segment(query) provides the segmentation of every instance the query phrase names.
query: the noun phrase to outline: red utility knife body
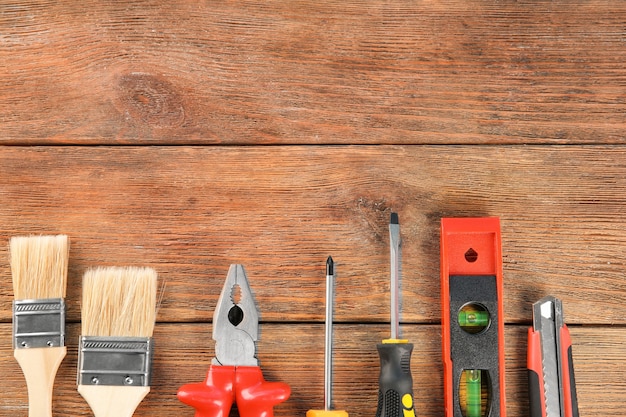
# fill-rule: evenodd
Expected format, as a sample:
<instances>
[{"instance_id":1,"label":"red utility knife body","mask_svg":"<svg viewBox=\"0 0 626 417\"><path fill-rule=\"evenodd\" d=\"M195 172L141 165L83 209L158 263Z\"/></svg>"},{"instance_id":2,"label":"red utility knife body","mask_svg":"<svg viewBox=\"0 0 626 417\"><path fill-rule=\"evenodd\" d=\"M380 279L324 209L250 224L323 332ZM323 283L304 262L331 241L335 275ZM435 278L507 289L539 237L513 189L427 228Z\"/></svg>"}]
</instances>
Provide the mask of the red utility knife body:
<instances>
[{"instance_id":1,"label":"red utility knife body","mask_svg":"<svg viewBox=\"0 0 626 417\"><path fill-rule=\"evenodd\" d=\"M441 286L442 308L442 347L444 370L445 417L505 417L504 338L502 266L500 226L498 218L443 218L441 222Z\"/></svg>"},{"instance_id":2,"label":"red utility knife body","mask_svg":"<svg viewBox=\"0 0 626 417\"><path fill-rule=\"evenodd\" d=\"M555 297L547 296L533 304L533 325L528 332L528 347L527 364L529 381L530 413L531 417L579 417L572 356L571 341L569 331L563 320L561 301Z\"/></svg>"}]
</instances>

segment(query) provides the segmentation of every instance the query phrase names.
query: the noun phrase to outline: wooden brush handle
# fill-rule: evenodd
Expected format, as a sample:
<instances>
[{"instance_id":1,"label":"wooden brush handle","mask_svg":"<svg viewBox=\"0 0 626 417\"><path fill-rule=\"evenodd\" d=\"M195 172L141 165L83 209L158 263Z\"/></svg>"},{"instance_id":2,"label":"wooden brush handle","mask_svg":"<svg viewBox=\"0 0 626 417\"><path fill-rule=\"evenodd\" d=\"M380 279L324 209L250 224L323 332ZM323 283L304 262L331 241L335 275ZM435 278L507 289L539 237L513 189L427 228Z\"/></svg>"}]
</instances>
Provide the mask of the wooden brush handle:
<instances>
[{"instance_id":1,"label":"wooden brush handle","mask_svg":"<svg viewBox=\"0 0 626 417\"><path fill-rule=\"evenodd\" d=\"M15 349L14 356L21 367L25 377L28 391L29 405L29 417L52 417L52 395L55 377L59 366L66 354L66 346L61 347L54 347Z\"/></svg>"},{"instance_id":2,"label":"wooden brush handle","mask_svg":"<svg viewBox=\"0 0 626 417\"><path fill-rule=\"evenodd\" d=\"M150 392L150 386L113 386L91 385L78 385L78 391L88 403L94 413L94 417L132 417L135 410L144 397Z\"/></svg>"}]
</instances>

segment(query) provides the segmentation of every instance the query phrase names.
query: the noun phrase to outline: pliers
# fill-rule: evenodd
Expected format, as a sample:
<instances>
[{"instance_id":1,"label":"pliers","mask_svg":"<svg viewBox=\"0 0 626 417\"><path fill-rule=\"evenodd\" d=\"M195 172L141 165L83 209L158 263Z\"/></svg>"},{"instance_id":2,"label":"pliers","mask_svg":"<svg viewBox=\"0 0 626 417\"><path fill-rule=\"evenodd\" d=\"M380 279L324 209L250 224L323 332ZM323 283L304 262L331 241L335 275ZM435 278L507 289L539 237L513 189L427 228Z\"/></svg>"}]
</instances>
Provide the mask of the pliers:
<instances>
[{"instance_id":1,"label":"pliers","mask_svg":"<svg viewBox=\"0 0 626 417\"><path fill-rule=\"evenodd\" d=\"M291 391L287 384L280 382L268 382L264 380L256 355L256 343L259 331L259 316L243 265L231 264L229 271L214 312L213 321L213 338L216 342L215 353L204 382L187 384L179 389L177 396L180 401L197 409L194 417L228 417L232 404L236 403L240 417L273 417L273 407L288 399Z\"/></svg>"}]
</instances>

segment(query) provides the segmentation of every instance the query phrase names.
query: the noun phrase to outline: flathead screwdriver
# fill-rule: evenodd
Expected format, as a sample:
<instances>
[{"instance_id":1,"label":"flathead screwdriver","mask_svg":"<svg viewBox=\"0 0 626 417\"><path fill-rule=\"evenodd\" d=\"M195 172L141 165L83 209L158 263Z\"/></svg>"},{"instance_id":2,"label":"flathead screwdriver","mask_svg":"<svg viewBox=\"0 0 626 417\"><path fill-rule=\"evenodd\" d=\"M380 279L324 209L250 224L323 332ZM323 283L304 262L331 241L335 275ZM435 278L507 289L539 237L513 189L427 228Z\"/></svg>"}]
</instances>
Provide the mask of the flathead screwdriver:
<instances>
[{"instance_id":1,"label":"flathead screwdriver","mask_svg":"<svg viewBox=\"0 0 626 417\"><path fill-rule=\"evenodd\" d=\"M305 417L348 417L348 412L341 410L332 410L332 381L333 377L332 356L333 332L333 300L335 275L334 270L334 260L329 256L326 263L326 305L325 328L325 355L324 378L324 410L308 410Z\"/></svg>"},{"instance_id":2,"label":"flathead screwdriver","mask_svg":"<svg viewBox=\"0 0 626 417\"><path fill-rule=\"evenodd\" d=\"M413 382L410 367L410 361L413 345L406 340L399 338L399 287L401 264L401 244L398 213L391 213L389 228L390 236L391 276L390 284L391 328L391 337L382 341L377 347L380 359L380 369L378 403L376 417L416 417L414 403L412 386Z\"/></svg>"}]
</instances>

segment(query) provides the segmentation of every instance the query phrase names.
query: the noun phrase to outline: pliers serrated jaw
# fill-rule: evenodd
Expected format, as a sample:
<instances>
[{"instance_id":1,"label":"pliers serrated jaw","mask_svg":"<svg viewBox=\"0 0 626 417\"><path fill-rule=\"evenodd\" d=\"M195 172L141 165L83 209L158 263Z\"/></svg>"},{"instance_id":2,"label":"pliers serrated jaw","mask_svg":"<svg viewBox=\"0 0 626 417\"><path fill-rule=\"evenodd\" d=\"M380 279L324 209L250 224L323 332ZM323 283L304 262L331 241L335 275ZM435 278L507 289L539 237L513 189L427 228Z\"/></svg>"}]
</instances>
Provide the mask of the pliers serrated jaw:
<instances>
[{"instance_id":1,"label":"pliers serrated jaw","mask_svg":"<svg viewBox=\"0 0 626 417\"><path fill-rule=\"evenodd\" d=\"M230 268L216 307L213 318L213 329L212 336L216 343L215 348L216 357L211 362L216 365L249 366L258 366L256 355L256 343L258 339L259 325L259 316L243 265L233 264Z\"/></svg>"}]
</instances>

